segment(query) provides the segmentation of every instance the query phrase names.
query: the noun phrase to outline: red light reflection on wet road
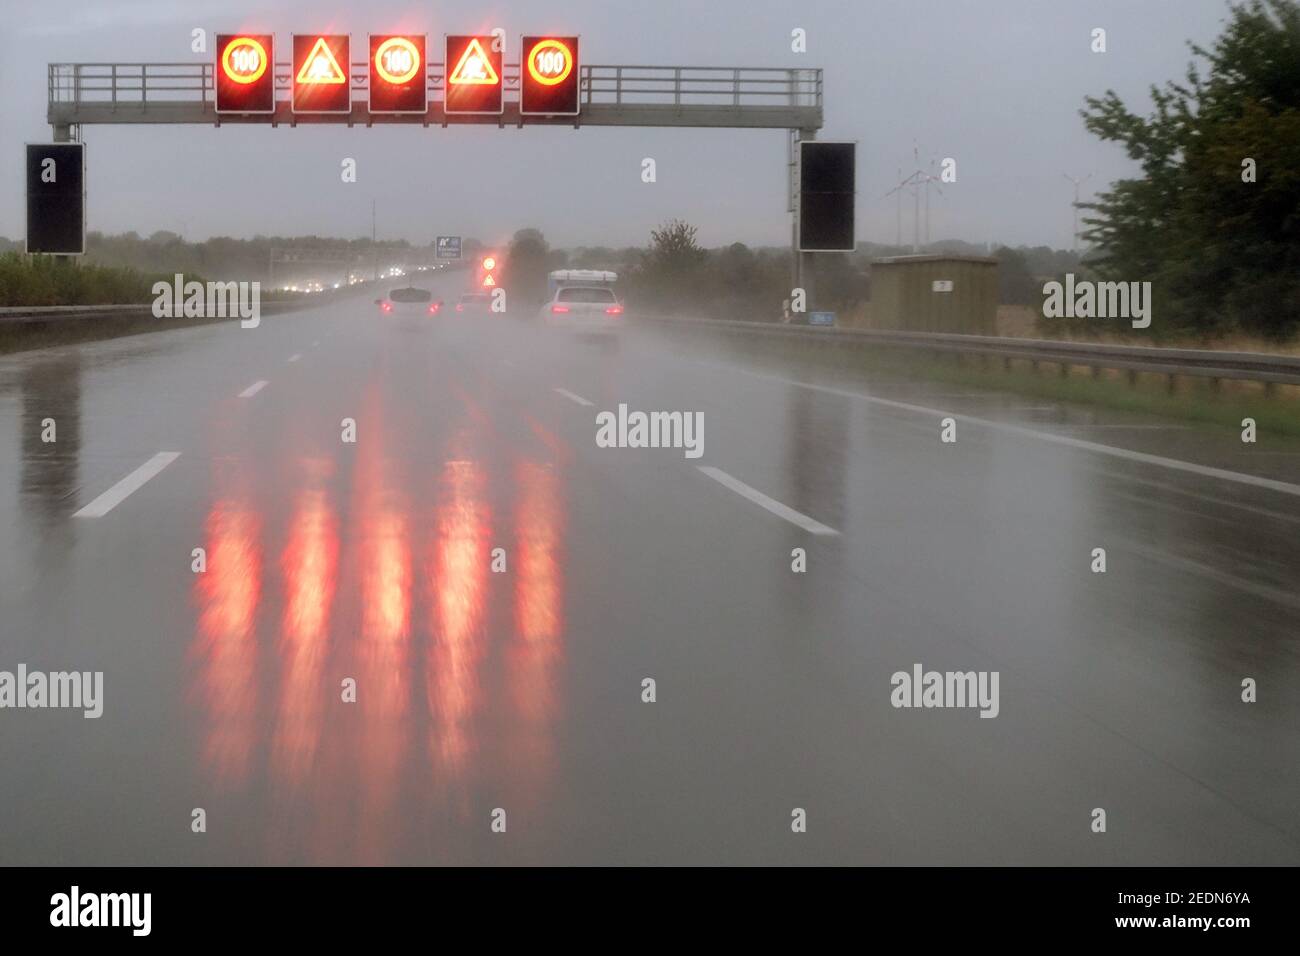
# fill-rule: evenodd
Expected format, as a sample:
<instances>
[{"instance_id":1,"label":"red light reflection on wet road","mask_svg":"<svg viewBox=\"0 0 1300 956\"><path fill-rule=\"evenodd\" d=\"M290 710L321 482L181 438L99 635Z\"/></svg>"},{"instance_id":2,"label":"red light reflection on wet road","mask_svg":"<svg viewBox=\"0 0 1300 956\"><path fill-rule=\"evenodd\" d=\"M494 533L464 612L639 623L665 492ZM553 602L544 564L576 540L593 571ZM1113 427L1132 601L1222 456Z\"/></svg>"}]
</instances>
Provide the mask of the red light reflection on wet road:
<instances>
[{"instance_id":1,"label":"red light reflection on wet road","mask_svg":"<svg viewBox=\"0 0 1300 956\"><path fill-rule=\"evenodd\" d=\"M375 432L366 458L358 464L358 500L354 531L359 541L361 600L361 631L357 648L357 700L361 721L355 769L361 786L358 862L372 863L387 860L398 830L390 816L410 731L410 646L412 578L409 510L382 455L383 435Z\"/></svg>"},{"instance_id":2,"label":"red light reflection on wet road","mask_svg":"<svg viewBox=\"0 0 1300 956\"><path fill-rule=\"evenodd\" d=\"M195 592L200 611L194 651L198 659L198 692L207 716L201 761L218 782L237 788L247 781L257 724L257 647L255 639L255 616L261 593L262 560L258 517L236 500L224 499L216 501L206 520L206 572L196 575Z\"/></svg>"},{"instance_id":3,"label":"red light reflection on wet road","mask_svg":"<svg viewBox=\"0 0 1300 956\"><path fill-rule=\"evenodd\" d=\"M457 773L474 744L468 722L474 711L479 688L477 670L482 654L484 604L489 566L490 510L484 498L485 481L480 465L471 461L448 461L444 467L435 526L436 531L427 584L432 610L426 680L429 707L433 720L430 730L430 754L436 765Z\"/></svg>"},{"instance_id":4,"label":"red light reflection on wet road","mask_svg":"<svg viewBox=\"0 0 1300 956\"><path fill-rule=\"evenodd\" d=\"M507 652L510 698L520 719L513 743L513 758L538 787L553 769L553 732L558 713L558 697L554 675L562 657L563 605L562 535L564 522L559 480L554 466L522 461L516 468L517 500L515 539L516 570L515 611L516 635Z\"/></svg>"},{"instance_id":5,"label":"red light reflection on wet road","mask_svg":"<svg viewBox=\"0 0 1300 956\"><path fill-rule=\"evenodd\" d=\"M271 758L275 780L293 785L300 784L315 760L330 690L323 683L323 671L329 647L329 622L337 580L339 543L337 523L324 490L310 489L298 494L288 538L280 560L285 597L279 648L282 686Z\"/></svg>"}]
</instances>

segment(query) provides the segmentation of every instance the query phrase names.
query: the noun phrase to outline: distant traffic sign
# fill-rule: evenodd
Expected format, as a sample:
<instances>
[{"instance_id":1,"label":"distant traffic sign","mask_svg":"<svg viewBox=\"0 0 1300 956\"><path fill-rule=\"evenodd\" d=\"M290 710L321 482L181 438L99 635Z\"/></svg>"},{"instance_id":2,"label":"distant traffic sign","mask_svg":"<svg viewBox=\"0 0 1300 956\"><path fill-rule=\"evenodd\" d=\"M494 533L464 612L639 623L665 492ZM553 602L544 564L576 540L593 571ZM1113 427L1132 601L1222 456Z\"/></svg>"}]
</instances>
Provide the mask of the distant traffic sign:
<instances>
[{"instance_id":1,"label":"distant traffic sign","mask_svg":"<svg viewBox=\"0 0 1300 956\"><path fill-rule=\"evenodd\" d=\"M798 250L803 251L855 251L855 204L856 144L852 142L801 141L799 156L799 197L797 209Z\"/></svg>"},{"instance_id":2,"label":"distant traffic sign","mask_svg":"<svg viewBox=\"0 0 1300 956\"><path fill-rule=\"evenodd\" d=\"M82 143L58 143L54 144L26 144L26 186L27 192L26 253L80 255L85 253L85 151Z\"/></svg>"},{"instance_id":3,"label":"distant traffic sign","mask_svg":"<svg viewBox=\"0 0 1300 956\"><path fill-rule=\"evenodd\" d=\"M294 34L292 38L293 56L291 110L297 114L326 113L351 113L351 89L349 81L349 68L350 36L344 35Z\"/></svg>"},{"instance_id":4,"label":"distant traffic sign","mask_svg":"<svg viewBox=\"0 0 1300 956\"><path fill-rule=\"evenodd\" d=\"M523 36L521 46L520 95L520 115L578 115L580 111L580 73L578 55L578 37L535 37Z\"/></svg>"},{"instance_id":5,"label":"distant traffic sign","mask_svg":"<svg viewBox=\"0 0 1300 956\"><path fill-rule=\"evenodd\" d=\"M500 42L493 36L457 36L447 35L446 40L446 70L444 102L445 112L449 114L479 114L500 115L503 111L502 83L503 61Z\"/></svg>"},{"instance_id":6,"label":"distant traffic sign","mask_svg":"<svg viewBox=\"0 0 1300 956\"><path fill-rule=\"evenodd\" d=\"M369 112L379 114L427 113L426 35L373 35L369 36Z\"/></svg>"},{"instance_id":7,"label":"distant traffic sign","mask_svg":"<svg viewBox=\"0 0 1300 956\"><path fill-rule=\"evenodd\" d=\"M457 260L461 259L461 236L437 236L435 246L435 258L440 259Z\"/></svg>"},{"instance_id":8,"label":"distant traffic sign","mask_svg":"<svg viewBox=\"0 0 1300 956\"><path fill-rule=\"evenodd\" d=\"M260 34L217 34L215 84L215 107L218 114L270 114L275 112L274 60L273 36Z\"/></svg>"}]
</instances>

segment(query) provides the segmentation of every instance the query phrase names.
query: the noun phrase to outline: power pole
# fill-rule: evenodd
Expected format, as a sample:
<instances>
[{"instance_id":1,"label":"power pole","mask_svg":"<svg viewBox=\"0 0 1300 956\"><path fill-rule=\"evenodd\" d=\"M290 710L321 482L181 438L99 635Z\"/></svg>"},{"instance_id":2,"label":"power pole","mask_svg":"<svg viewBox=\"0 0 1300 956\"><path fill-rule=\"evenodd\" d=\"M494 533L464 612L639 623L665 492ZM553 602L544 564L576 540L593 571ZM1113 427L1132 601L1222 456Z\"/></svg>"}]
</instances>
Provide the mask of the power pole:
<instances>
[{"instance_id":1,"label":"power pole","mask_svg":"<svg viewBox=\"0 0 1300 956\"><path fill-rule=\"evenodd\" d=\"M901 234L902 208L902 189L896 189L897 194L896 215L896 247L901 249L902 245ZM903 180L901 172L901 166L898 169L898 181L900 184Z\"/></svg>"},{"instance_id":2,"label":"power pole","mask_svg":"<svg viewBox=\"0 0 1300 956\"><path fill-rule=\"evenodd\" d=\"M799 175L800 137L799 129L790 129L788 133L788 210L791 215L791 260L790 283L792 289L801 287L800 263L799 259L798 224L800 193Z\"/></svg>"},{"instance_id":3,"label":"power pole","mask_svg":"<svg viewBox=\"0 0 1300 956\"><path fill-rule=\"evenodd\" d=\"M376 282L378 278L378 252L376 242L376 200L372 198L372 245L373 267L373 278Z\"/></svg>"},{"instance_id":4,"label":"power pole","mask_svg":"<svg viewBox=\"0 0 1300 956\"><path fill-rule=\"evenodd\" d=\"M792 287L804 289L806 310L811 312L814 296L812 288L815 276L813 269L812 253L799 252L798 211L793 218L791 251L792 257ZM816 129L799 129L791 131L790 140L792 152L791 163L792 176L791 183L791 192L794 199L792 207L797 207L802 201L799 182L795 177L801 174L797 162L800 152L800 142L816 140Z\"/></svg>"}]
</instances>

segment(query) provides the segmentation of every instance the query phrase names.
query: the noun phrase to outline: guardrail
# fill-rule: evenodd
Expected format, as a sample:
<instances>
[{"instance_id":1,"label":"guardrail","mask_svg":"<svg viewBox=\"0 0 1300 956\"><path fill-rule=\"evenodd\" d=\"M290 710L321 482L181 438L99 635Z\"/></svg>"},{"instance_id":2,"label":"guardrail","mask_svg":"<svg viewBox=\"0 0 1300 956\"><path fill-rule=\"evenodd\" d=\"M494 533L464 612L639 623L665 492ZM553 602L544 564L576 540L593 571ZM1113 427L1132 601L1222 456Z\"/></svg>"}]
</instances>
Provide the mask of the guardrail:
<instances>
[{"instance_id":1,"label":"guardrail","mask_svg":"<svg viewBox=\"0 0 1300 956\"><path fill-rule=\"evenodd\" d=\"M593 66L582 66L583 103L694 105L743 107L751 105L821 107L823 95L821 69L654 66Z\"/></svg>"},{"instance_id":2,"label":"guardrail","mask_svg":"<svg viewBox=\"0 0 1300 956\"><path fill-rule=\"evenodd\" d=\"M1058 365L1063 371L1073 367L1125 370L1132 376L1143 373L1254 381L1269 384L1300 385L1300 356L1120 345L890 330L862 330L729 320L706 320L642 315L641 321L698 331L784 339L839 349L893 347L1000 359L1007 367L1013 361ZM0 307L0 326L6 323L42 323L62 320L152 317L152 305L124 305L20 307ZM319 304L318 298L264 302L262 310L272 315Z\"/></svg>"},{"instance_id":3,"label":"guardrail","mask_svg":"<svg viewBox=\"0 0 1300 956\"><path fill-rule=\"evenodd\" d=\"M98 317L132 318L139 314L152 314L152 306L148 304L138 305L59 306L33 307L0 307L0 322L38 323L56 320L86 319Z\"/></svg>"},{"instance_id":4,"label":"guardrail","mask_svg":"<svg viewBox=\"0 0 1300 956\"><path fill-rule=\"evenodd\" d=\"M880 330L862 330L728 320L706 320L660 317L647 317L650 322L688 327L694 331L712 330L726 333L787 339L834 348L897 347L1002 360L1006 368L1015 360L1058 365L1064 374L1070 367L1090 367L1096 375L1103 369L1127 370L1131 381L1140 373L1256 381L1268 384L1300 385L1300 356L1069 342L939 333Z\"/></svg>"},{"instance_id":5,"label":"guardrail","mask_svg":"<svg viewBox=\"0 0 1300 956\"><path fill-rule=\"evenodd\" d=\"M54 322L67 323L99 319L122 322L131 322L145 319L158 322L161 330L166 329L169 322L180 325L224 321L237 321L237 319L217 319L201 317L192 320L188 317L160 318L154 317L152 303L137 304L34 306L0 307L0 332L7 327L41 325ZM366 295L370 292L373 279L362 283L289 298L273 298L260 300L260 313L265 316L273 316L318 307L322 305L337 302L346 297Z\"/></svg>"}]
</instances>

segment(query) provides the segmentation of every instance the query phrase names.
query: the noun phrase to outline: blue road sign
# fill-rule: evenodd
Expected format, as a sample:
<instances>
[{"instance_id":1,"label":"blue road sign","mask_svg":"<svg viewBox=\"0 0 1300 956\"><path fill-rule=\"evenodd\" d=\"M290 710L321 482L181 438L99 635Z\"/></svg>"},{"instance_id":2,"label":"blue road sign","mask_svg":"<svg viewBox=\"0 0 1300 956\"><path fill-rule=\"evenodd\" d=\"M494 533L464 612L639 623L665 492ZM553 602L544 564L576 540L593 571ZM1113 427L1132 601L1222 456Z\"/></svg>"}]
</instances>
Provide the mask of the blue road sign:
<instances>
[{"instance_id":1,"label":"blue road sign","mask_svg":"<svg viewBox=\"0 0 1300 956\"><path fill-rule=\"evenodd\" d=\"M461 259L461 236L438 236L436 240L436 258L457 260Z\"/></svg>"}]
</instances>

